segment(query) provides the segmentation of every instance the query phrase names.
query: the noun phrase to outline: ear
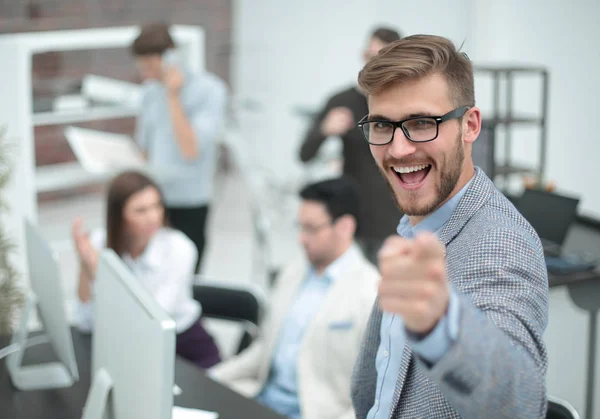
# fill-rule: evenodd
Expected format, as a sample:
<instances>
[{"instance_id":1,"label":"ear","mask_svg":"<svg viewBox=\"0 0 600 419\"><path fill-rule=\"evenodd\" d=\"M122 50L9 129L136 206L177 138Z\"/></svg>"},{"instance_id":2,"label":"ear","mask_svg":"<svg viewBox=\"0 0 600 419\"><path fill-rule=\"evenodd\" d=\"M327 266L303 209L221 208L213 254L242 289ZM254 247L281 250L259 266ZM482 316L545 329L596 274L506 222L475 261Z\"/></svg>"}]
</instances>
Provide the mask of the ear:
<instances>
[{"instance_id":1,"label":"ear","mask_svg":"<svg viewBox=\"0 0 600 419\"><path fill-rule=\"evenodd\" d=\"M344 215L339 217L336 223L336 227L343 235L353 237L355 233L356 229L356 221L354 217L350 215Z\"/></svg>"},{"instance_id":2,"label":"ear","mask_svg":"<svg viewBox=\"0 0 600 419\"><path fill-rule=\"evenodd\" d=\"M464 142L468 144L472 144L478 137L481 130L481 113L480 109L476 107L472 107L467 111L463 117L462 122L462 130L463 134L462 138Z\"/></svg>"}]
</instances>

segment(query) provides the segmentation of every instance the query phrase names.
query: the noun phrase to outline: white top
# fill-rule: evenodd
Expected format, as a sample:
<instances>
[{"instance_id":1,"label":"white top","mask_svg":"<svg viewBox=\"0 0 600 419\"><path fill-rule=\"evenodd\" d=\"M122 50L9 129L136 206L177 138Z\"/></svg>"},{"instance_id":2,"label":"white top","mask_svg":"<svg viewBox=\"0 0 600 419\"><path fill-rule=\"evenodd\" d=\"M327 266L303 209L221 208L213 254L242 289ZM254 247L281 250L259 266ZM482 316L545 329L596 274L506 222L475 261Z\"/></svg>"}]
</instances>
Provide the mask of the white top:
<instances>
[{"instance_id":1,"label":"white top","mask_svg":"<svg viewBox=\"0 0 600 419\"><path fill-rule=\"evenodd\" d=\"M152 294L159 304L175 321L177 333L185 331L197 321L201 313L201 306L193 297L192 290L195 266L197 258L197 251L192 241L182 232L168 228L162 228L153 237L142 254L135 259L127 254L122 257L124 262L147 290ZM78 328L85 331L91 331L93 327L93 300L84 303L77 299L78 304L75 313L75 321ZM106 247L106 231L101 229L93 232L90 237L91 244L99 251Z\"/></svg>"}]
</instances>

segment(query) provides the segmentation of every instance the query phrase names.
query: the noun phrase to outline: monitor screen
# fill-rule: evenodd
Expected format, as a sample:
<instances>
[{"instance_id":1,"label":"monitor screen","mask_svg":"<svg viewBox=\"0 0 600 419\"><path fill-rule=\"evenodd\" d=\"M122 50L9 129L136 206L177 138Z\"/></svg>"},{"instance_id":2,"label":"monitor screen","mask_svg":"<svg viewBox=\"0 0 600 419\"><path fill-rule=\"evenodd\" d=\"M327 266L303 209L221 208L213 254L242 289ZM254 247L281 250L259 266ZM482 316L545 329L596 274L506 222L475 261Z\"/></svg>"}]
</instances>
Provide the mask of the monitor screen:
<instances>
[{"instance_id":1,"label":"monitor screen","mask_svg":"<svg viewBox=\"0 0 600 419\"><path fill-rule=\"evenodd\" d=\"M575 220L579 199L539 190L526 189L522 196L517 202L517 208L537 232L541 239L559 246L563 245L570 227Z\"/></svg>"},{"instance_id":2,"label":"monitor screen","mask_svg":"<svg viewBox=\"0 0 600 419\"><path fill-rule=\"evenodd\" d=\"M160 419L171 417L173 402L173 389L175 354L175 322L170 318L119 257L111 250L106 250L102 253L98 266L95 285L93 347L93 372L94 378L83 417L98 419L103 417L92 407L106 405L107 400L111 403L107 415L109 419L127 419L131 418ZM107 399L103 397L110 381L112 388L111 398ZM109 380L103 379L108 376Z\"/></svg>"}]
</instances>

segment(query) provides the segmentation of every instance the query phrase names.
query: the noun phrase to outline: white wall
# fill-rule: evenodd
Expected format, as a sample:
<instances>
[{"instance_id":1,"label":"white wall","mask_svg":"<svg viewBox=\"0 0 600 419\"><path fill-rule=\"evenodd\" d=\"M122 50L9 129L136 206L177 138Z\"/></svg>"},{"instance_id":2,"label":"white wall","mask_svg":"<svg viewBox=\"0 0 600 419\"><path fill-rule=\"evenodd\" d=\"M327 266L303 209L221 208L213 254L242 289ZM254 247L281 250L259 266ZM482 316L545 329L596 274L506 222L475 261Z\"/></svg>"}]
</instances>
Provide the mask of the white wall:
<instances>
[{"instance_id":1,"label":"white wall","mask_svg":"<svg viewBox=\"0 0 600 419\"><path fill-rule=\"evenodd\" d=\"M600 65L600 26L595 24L600 12L600 2L593 0L549 0L434 1L427 4L394 0L353 1L333 0L294 2L281 2L273 0L235 2L233 87L240 99L255 99L265 105L261 114L242 114L242 132L251 157L259 164L270 167L278 179L297 177L301 167L296 156L299 143L306 128L305 121L292 113L295 106L320 107L329 94L354 82L361 65L360 53L372 28L383 23L395 26L404 34L431 33L446 36L459 45L464 42L464 49L475 62L526 63L548 66L551 72L547 167L547 178L556 182L559 190L582 195L582 212L600 218L600 196L595 186L596 162L600 155L600 141L595 137L600 87L597 76ZM560 291L554 290L551 296L550 324L546 337L549 347L548 391L569 400L584 414L585 367L581 358L585 352L587 335L585 317ZM538 130L521 128L514 137L512 159L517 162L537 163ZM526 77L517 81L515 99L517 110L531 114L539 110L540 83ZM477 102L485 111L491 107L491 89L485 78L476 81ZM570 341L568 354L561 345Z\"/></svg>"},{"instance_id":2,"label":"white wall","mask_svg":"<svg viewBox=\"0 0 600 419\"><path fill-rule=\"evenodd\" d=\"M593 0L575 0L571 1L551 0L500 0L496 1L477 2L474 11L477 40L473 54L475 60L507 62L524 62L544 65L550 69L550 90L547 168L547 179L556 181L558 189L578 195L582 198L581 211L586 214L600 219L600 195L596 185L598 156L600 156L600 142L597 138L596 120L599 109L597 99L600 95L598 72L600 68L600 26L596 23L600 13L600 2ZM536 131L523 130L515 139L513 157L521 162L535 162L537 138ZM524 80L517 85L517 100L522 111L538 110L536 98L540 87L533 81ZM479 102L486 102L486 92L478 90Z\"/></svg>"},{"instance_id":3,"label":"white wall","mask_svg":"<svg viewBox=\"0 0 600 419\"><path fill-rule=\"evenodd\" d=\"M234 12L234 25L233 88L240 99L255 99L265 106L260 116L248 114L242 115L242 129L247 142L252 145L254 158L273 169L281 177L296 177L301 167L297 159L297 151L306 127L306 120L294 114L293 107L300 106L318 109L329 95L356 82L358 72L362 66L361 53L373 28L381 24L391 24L404 33L433 33L445 34L460 43L467 38L470 0L455 1L452 6L441 0L429 4L427 13L423 13L423 6L414 2L387 0L359 0L350 2L342 0L287 2L272 0L236 1Z\"/></svg>"},{"instance_id":4,"label":"white wall","mask_svg":"<svg viewBox=\"0 0 600 419\"><path fill-rule=\"evenodd\" d=\"M279 176L295 177L300 167L296 158L297 147L306 127L304 119L295 115L292 108L299 105L311 108L320 107L329 93L354 82L361 66L360 53L370 29L383 22L397 26L404 34L425 33L441 34L460 44L465 41L464 50L477 62L522 62L549 66L551 73L547 167L547 178L556 182L559 190L582 196L582 213L600 218L600 196L594 186L596 156L600 155L600 142L593 137L595 116L598 110L595 100L600 94L600 85L595 78L600 65L600 50L595 43L600 37L600 28L594 21L600 14L600 3L593 0L553 1L534 0L523 2L518 0L481 2L472 0L434 1L425 7L418 2L383 0L280 2L273 0L259 0L251 2L239 1L235 3L233 84L238 97L255 99L265 105L259 119L249 113L242 116L242 127L255 159L273 168ZM517 129L513 142L513 162L537 163L538 131L534 129ZM516 109L530 114L538 112L540 85L536 80L525 77L516 82ZM489 109L491 92L489 84L481 80L477 84L477 101L485 109Z\"/></svg>"}]
</instances>

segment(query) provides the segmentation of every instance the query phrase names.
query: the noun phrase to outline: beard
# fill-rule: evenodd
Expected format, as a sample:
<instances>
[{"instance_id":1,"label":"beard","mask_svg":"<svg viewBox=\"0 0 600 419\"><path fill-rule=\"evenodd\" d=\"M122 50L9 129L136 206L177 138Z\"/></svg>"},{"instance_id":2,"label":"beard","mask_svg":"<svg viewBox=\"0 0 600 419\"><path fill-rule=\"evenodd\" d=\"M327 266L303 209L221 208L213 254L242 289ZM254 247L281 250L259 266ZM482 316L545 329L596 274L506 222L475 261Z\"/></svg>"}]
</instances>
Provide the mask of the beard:
<instances>
[{"instance_id":1,"label":"beard","mask_svg":"<svg viewBox=\"0 0 600 419\"><path fill-rule=\"evenodd\" d=\"M436 185L435 198L430 202L419 202L419 191L404 191L406 196L401 201L390 181L386 172L380 167L378 167L383 177L395 200L397 207L405 214L409 216L427 216L436 210L450 195L455 188L460 178L462 172L464 161L464 145L462 141L462 132L459 132L456 138L456 147L454 152L450 155L446 155L436 168L440 174L440 183ZM384 161L384 167L390 167L394 163L390 161ZM433 163L430 170L433 170Z\"/></svg>"}]
</instances>

